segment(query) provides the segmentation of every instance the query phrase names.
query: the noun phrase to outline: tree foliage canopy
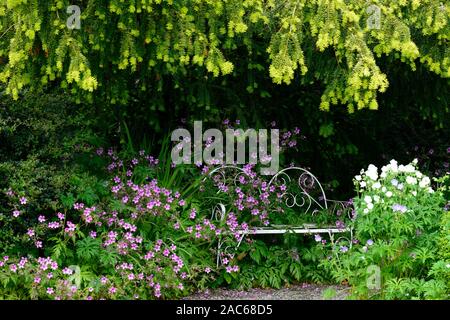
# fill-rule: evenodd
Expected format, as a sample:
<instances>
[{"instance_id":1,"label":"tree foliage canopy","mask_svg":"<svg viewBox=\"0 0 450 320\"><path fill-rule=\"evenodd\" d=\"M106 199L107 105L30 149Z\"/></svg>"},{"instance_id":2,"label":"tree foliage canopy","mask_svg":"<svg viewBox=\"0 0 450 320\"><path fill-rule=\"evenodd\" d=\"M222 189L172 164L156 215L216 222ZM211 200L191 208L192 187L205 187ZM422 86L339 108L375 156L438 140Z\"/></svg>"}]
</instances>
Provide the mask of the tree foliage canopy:
<instances>
[{"instance_id":1,"label":"tree foliage canopy","mask_svg":"<svg viewBox=\"0 0 450 320\"><path fill-rule=\"evenodd\" d=\"M289 84L293 81L309 84L316 82L324 84L320 108L327 111L331 105L345 104L350 112L357 109L378 107L377 94L386 90L389 85L387 77L377 63L377 58L386 55L392 63L400 62L408 64L414 70L419 63L443 78L450 78L450 6L448 2L437 0L293 0L286 1L260 0L87 0L70 2L66 0L0 0L0 81L8 93L17 98L24 87L35 88L58 85L89 101L98 96L112 104L127 104L138 91L150 96L162 90L164 76L171 76L175 87L186 85L184 76L193 72L204 77L223 77L237 72L237 68L269 75L275 84ZM67 20L71 14L67 9L69 5L78 5L81 9L81 29L68 29ZM370 27L376 18L380 19L378 28ZM259 56L266 64L253 63Z\"/></svg>"}]
</instances>

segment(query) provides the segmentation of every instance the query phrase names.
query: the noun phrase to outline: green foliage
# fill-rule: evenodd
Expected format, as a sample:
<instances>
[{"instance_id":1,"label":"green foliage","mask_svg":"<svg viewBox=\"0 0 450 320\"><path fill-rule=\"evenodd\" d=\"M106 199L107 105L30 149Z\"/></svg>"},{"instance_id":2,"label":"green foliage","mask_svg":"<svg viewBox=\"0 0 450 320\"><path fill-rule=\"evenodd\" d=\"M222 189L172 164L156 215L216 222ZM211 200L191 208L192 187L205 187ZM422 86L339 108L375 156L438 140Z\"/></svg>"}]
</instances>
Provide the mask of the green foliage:
<instances>
[{"instance_id":1,"label":"green foliage","mask_svg":"<svg viewBox=\"0 0 450 320\"><path fill-rule=\"evenodd\" d=\"M418 61L438 75L447 79L450 75L449 41L450 33L450 8L447 3L437 0L402 1L394 2L374 1L370 3L363 1L299 0L280 3L272 0L230 1L155 1L139 0L129 3L117 0L104 1L96 0L83 1L81 5L81 30L66 27L68 1L53 1L34 0L30 1L5 1L0 6L0 81L5 84L7 93L17 98L25 86L44 86L57 81L61 87L88 100L94 100L94 90L99 90L103 101L124 105L133 100L136 91L150 96L161 91L166 86L176 88L180 86L183 77L191 73L204 76L223 77L234 75L238 62L236 57L242 54L250 56L267 56L258 71L267 71L275 83L291 83L298 68L306 83L316 81L325 85L320 108L327 111L332 104L346 104L349 110L378 107L377 94L386 90L388 86L387 77L375 60L383 54L408 64L414 69ZM377 5L381 13L379 29L370 28L370 22L374 17L368 10L369 5ZM249 62L243 68L256 70L253 63ZM165 75L173 76L173 83L164 80ZM197 99L201 95L191 95L190 99ZM196 90L196 83L187 90Z\"/></svg>"},{"instance_id":2,"label":"green foliage","mask_svg":"<svg viewBox=\"0 0 450 320\"><path fill-rule=\"evenodd\" d=\"M403 299L447 299L449 294L448 282L450 271L450 264L448 258L448 248L441 248L450 235L446 222L449 212L443 210L445 200L442 188L435 192L430 186L430 179L416 169L416 161L403 167L393 160L388 165L383 167L380 174L375 166L370 165L368 169L355 177L355 185L360 195L353 200L357 216L355 223L356 242L350 243L344 239L331 246L332 259L322 263L332 274L337 281L347 281L352 287L352 296L360 298ZM441 181L448 180L448 176Z\"/></svg>"},{"instance_id":3,"label":"green foliage","mask_svg":"<svg viewBox=\"0 0 450 320\"><path fill-rule=\"evenodd\" d=\"M322 283L330 283L331 280L329 272L320 266L320 261L327 258L321 249L314 246L310 237L303 238L302 236L286 234L284 238L273 236L259 237L246 243L241 244L237 258L241 269L237 277L225 277L226 283L232 287L241 290L248 289L253 287L270 288L280 288L291 284L303 282Z\"/></svg>"},{"instance_id":4,"label":"green foliage","mask_svg":"<svg viewBox=\"0 0 450 320\"><path fill-rule=\"evenodd\" d=\"M75 193L81 198L93 196L92 186L97 186L96 195L102 195L98 188L98 183L89 178L89 168L95 171L95 166L83 152L90 149L86 144L95 144L101 141L93 131L95 120L91 117L92 113L81 105L77 105L68 97L64 95L48 94L42 95L28 94L19 102L15 102L3 96L0 108L0 222L1 229L0 238L3 250L8 250L20 243L16 233L26 231L32 220L36 219L39 214L44 214L55 211L59 205L59 198L67 194ZM15 208L18 196L25 196L32 204L23 209L22 215L24 218L12 226L11 204ZM9 190L14 190L15 196L11 198L5 195ZM64 203L70 206L66 197Z\"/></svg>"},{"instance_id":5,"label":"green foliage","mask_svg":"<svg viewBox=\"0 0 450 320\"><path fill-rule=\"evenodd\" d=\"M323 298L326 299L331 299L336 296L337 293L335 289L331 288L327 288L329 289L324 290L323 294Z\"/></svg>"}]
</instances>

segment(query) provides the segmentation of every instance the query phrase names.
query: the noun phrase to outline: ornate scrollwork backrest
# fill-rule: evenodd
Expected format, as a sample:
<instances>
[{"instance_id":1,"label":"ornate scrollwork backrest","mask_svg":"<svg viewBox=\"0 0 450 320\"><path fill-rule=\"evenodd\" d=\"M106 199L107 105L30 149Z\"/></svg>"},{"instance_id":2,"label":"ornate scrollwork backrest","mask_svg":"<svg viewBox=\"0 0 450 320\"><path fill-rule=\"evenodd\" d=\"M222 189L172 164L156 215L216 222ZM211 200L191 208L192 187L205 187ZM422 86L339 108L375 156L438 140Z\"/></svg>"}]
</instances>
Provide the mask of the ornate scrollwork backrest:
<instances>
[{"instance_id":1,"label":"ornate scrollwork backrest","mask_svg":"<svg viewBox=\"0 0 450 320\"><path fill-rule=\"evenodd\" d=\"M281 184L287 186L281 194L280 198L287 207L303 209L304 213L314 214L325 211L329 214L336 217L345 216L353 220L351 207L348 202L327 199L324 189L316 176L306 169L299 167L290 167L280 171L271 178L267 185L268 190L272 185L279 192ZM202 181L210 179L219 193L220 187L224 188L239 187L239 179L247 179L248 182L253 181L258 178L242 168L236 166L227 165L214 168ZM222 221L226 218L227 212L227 208L220 201L212 205L211 220ZM261 189L255 192L262 193Z\"/></svg>"},{"instance_id":2,"label":"ornate scrollwork backrest","mask_svg":"<svg viewBox=\"0 0 450 320\"><path fill-rule=\"evenodd\" d=\"M316 177L306 169L298 167L292 167L281 170L273 176L269 183L269 187L273 185L278 187L285 184L286 188L281 196L286 206L292 208L297 207L305 209L305 213L315 214L319 211L328 209L328 204L326 196L322 186ZM295 180L295 183L297 190L291 186ZM294 178L297 174L299 178Z\"/></svg>"}]
</instances>

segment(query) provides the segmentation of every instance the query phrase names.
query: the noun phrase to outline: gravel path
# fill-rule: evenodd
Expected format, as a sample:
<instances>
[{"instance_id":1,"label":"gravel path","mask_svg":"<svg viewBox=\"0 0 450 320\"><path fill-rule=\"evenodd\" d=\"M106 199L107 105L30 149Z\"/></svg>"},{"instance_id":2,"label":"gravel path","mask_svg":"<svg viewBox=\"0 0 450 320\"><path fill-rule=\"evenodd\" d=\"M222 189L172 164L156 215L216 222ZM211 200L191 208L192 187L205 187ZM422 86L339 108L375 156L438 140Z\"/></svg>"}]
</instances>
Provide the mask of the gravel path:
<instances>
[{"instance_id":1,"label":"gravel path","mask_svg":"<svg viewBox=\"0 0 450 320\"><path fill-rule=\"evenodd\" d=\"M326 289L332 289L336 290L336 295L331 299L336 300L343 300L347 297L348 287L342 286L317 285L315 284L302 284L280 289L250 289L249 291L245 291L222 289L208 290L194 294L183 299L186 300L324 300L323 293Z\"/></svg>"}]
</instances>

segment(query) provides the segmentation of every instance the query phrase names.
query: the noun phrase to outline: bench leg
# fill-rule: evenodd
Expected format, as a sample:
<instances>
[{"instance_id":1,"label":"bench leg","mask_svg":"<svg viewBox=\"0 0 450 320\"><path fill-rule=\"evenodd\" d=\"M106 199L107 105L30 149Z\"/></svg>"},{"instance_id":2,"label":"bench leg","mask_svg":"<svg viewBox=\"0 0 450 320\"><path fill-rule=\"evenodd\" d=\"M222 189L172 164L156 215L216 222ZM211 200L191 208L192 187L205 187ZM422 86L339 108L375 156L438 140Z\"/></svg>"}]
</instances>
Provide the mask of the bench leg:
<instances>
[{"instance_id":1,"label":"bench leg","mask_svg":"<svg viewBox=\"0 0 450 320\"><path fill-rule=\"evenodd\" d=\"M226 253L227 249L231 247L225 247L227 248L223 249L222 250L223 244L222 238L219 238L218 242L217 251L216 262L216 266L218 267L221 265L222 257L221 257L223 253ZM234 247L234 251L236 251L238 249L246 235L248 234L246 233L242 233L239 238L238 241L237 245Z\"/></svg>"},{"instance_id":2,"label":"bench leg","mask_svg":"<svg viewBox=\"0 0 450 320\"><path fill-rule=\"evenodd\" d=\"M216 264L217 268L219 268L221 260L221 250L222 244L223 246L222 240L220 237L218 241L217 251Z\"/></svg>"}]
</instances>

